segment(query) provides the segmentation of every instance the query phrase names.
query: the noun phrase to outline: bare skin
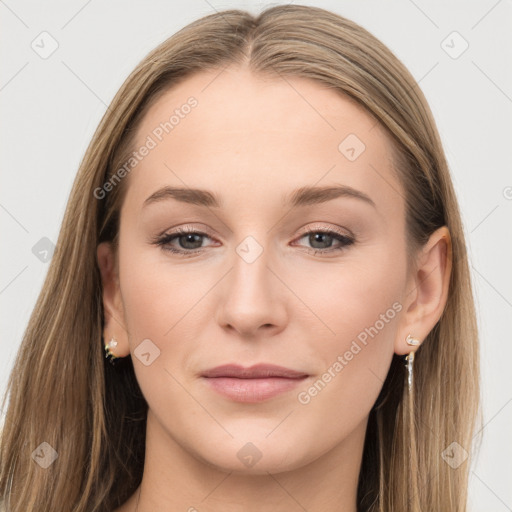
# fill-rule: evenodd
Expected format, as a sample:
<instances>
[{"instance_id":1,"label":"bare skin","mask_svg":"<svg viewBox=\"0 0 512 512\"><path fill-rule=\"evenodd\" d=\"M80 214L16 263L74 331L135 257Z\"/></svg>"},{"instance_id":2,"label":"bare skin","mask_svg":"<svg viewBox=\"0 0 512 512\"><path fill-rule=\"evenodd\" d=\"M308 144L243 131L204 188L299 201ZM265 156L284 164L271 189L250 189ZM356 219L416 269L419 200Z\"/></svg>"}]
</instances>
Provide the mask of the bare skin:
<instances>
[{"instance_id":1,"label":"bare skin","mask_svg":"<svg viewBox=\"0 0 512 512\"><path fill-rule=\"evenodd\" d=\"M412 266L407 264L404 193L392 166L391 140L374 119L352 101L308 79L262 79L243 67L197 74L165 93L151 108L138 128L136 148L141 146L156 127L193 95L199 102L126 177L128 189L121 213L119 259L116 263L108 243L99 244L97 255L104 286L105 336L117 338L116 356L132 356L137 379L148 404L145 470L140 488L115 512L190 511L355 512L357 487L368 415L380 391L394 353L404 355L411 351L405 340L409 333L422 341L437 322L446 302L450 265L446 256L450 241L446 228L439 229L416 255ZM256 403L239 402L217 392L202 375L203 371L229 362L248 367L260 362L280 365L308 375L292 389ZM169 197L144 206L145 199L164 186L207 189L220 197L221 207L191 205ZM294 189L342 185L359 192L370 200L346 193L322 203L291 207L286 201ZM167 251L151 240L185 225L203 235L176 237L166 246L194 254L188 257ZM366 146L353 162L337 147L351 133ZM136 348L147 338L161 353L146 366L136 355ZM258 256L249 263L243 255ZM320 234L335 229L336 235Z\"/></svg>"}]
</instances>

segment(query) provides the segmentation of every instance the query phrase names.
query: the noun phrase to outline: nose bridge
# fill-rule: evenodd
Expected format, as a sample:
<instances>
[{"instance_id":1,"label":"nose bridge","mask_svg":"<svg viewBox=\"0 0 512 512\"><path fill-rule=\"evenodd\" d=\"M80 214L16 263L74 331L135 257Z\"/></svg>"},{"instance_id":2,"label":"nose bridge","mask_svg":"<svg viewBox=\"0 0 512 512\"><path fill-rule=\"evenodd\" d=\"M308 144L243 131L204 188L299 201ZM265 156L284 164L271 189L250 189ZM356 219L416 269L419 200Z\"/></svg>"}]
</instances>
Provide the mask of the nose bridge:
<instances>
[{"instance_id":1,"label":"nose bridge","mask_svg":"<svg viewBox=\"0 0 512 512\"><path fill-rule=\"evenodd\" d=\"M268 237L262 240L263 234L256 235L247 235L235 248L235 255L233 255L233 269L231 277L231 294L234 298L236 294L238 304L242 304L246 301L260 301L260 309L264 302L268 302L272 294L270 288L272 284L269 278L271 273L268 267L270 263L271 255L268 245Z\"/></svg>"},{"instance_id":2,"label":"nose bridge","mask_svg":"<svg viewBox=\"0 0 512 512\"><path fill-rule=\"evenodd\" d=\"M234 270L233 279L235 279L254 291L266 287L268 279L268 266L271 253L269 250L267 238L262 241L262 235L257 235L258 239L252 235L247 235L235 248L236 255L233 259Z\"/></svg>"},{"instance_id":3,"label":"nose bridge","mask_svg":"<svg viewBox=\"0 0 512 512\"><path fill-rule=\"evenodd\" d=\"M247 235L235 248L232 260L232 269L227 276L227 282L223 289L225 294L221 299L222 305L220 322L224 326L228 324L241 333L252 334L261 326L267 325L278 326L283 322L284 304L279 302L279 281L272 273L272 252L268 246L269 237L264 232L256 235Z\"/></svg>"}]
</instances>

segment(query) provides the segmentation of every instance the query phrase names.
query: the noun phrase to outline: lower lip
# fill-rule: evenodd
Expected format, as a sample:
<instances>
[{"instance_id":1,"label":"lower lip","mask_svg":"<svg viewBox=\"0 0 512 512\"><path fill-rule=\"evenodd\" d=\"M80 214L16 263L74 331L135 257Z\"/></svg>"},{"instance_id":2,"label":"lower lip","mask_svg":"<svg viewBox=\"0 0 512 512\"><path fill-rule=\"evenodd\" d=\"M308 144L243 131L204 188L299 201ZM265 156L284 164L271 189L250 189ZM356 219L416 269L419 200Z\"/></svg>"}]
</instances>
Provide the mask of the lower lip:
<instances>
[{"instance_id":1,"label":"lower lip","mask_svg":"<svg viewBox=\"0 0 512 512\"><path fill-rule=\"evenodd\" d=\"M206 378L209 385L217 392L237 402L255 403L270 399L294 388L304 381L308 377L294 378L274 377L249 379L222 377L217 377L213 378Z\"/></svg>"}]
</instances>

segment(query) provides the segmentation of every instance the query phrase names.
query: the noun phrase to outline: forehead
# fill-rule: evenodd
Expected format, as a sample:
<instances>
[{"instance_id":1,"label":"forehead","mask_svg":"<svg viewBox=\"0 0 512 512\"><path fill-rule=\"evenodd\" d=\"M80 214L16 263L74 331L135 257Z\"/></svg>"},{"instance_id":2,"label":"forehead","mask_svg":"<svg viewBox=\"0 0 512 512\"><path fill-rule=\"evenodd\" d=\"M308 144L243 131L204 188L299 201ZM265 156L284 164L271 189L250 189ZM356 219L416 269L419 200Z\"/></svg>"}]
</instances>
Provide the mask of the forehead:
<instances>
[{"instance_id":1,"label":"forehead","mask_svg":"<svg viewBox=\"0 0 512 512\"><path fill-rule=\"evenodd\" d=\"M138 127L133 150L151 146L130 174L125 204L141 208L145 199L160 186L169 185L209 189L247 195L247 200L259 205L275 196L276 200L291 189L311 185L344 184L377 196L376 202L387 198L396 200L398 184L392 168L392 143L390 137L376 120L352 99L316 81L300 77L263 77L242 67L196 73L167 91L151 106Z\"/></svg>"}]
</instances>

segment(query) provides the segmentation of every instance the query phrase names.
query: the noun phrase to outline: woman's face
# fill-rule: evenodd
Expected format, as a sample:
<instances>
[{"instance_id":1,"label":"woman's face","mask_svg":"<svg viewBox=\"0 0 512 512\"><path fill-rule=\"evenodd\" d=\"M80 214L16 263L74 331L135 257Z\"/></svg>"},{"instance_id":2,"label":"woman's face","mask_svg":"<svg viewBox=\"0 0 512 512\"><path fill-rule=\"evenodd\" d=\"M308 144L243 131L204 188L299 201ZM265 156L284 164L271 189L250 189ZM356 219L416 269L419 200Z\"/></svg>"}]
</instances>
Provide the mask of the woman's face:
<instances>
[{"instance_id":1,"label":"woman's face","mask_svg":"<svg viewBox=\"0 0 512 512\"><path fill-rule=\"evenodd\" d=\"M139 154L123 184L128 186L121 213L118 268L119 272L120 324L124 324L137 379L149 406L148 424L153 434L202 461L224 469L259 473L290 470L305 465L331 450L361 450L367 418L386 377L401 328L410 283L407 273L404 202L402 188L392 169L391 142L378 123L352 101L317 83L304 78L262 79L243 69L230 68L221 73L210 71L194 75L166 93L150 109L139 126L134 150ZM294 373L257 368L251 373L240 372L255 365L277 365ZM121 325L115 323L114 335L121 335ZM230 369L213 369L226 365L237 365ZM193 234L176 234L182 228Z\"/></svg>"}]
</instances>

